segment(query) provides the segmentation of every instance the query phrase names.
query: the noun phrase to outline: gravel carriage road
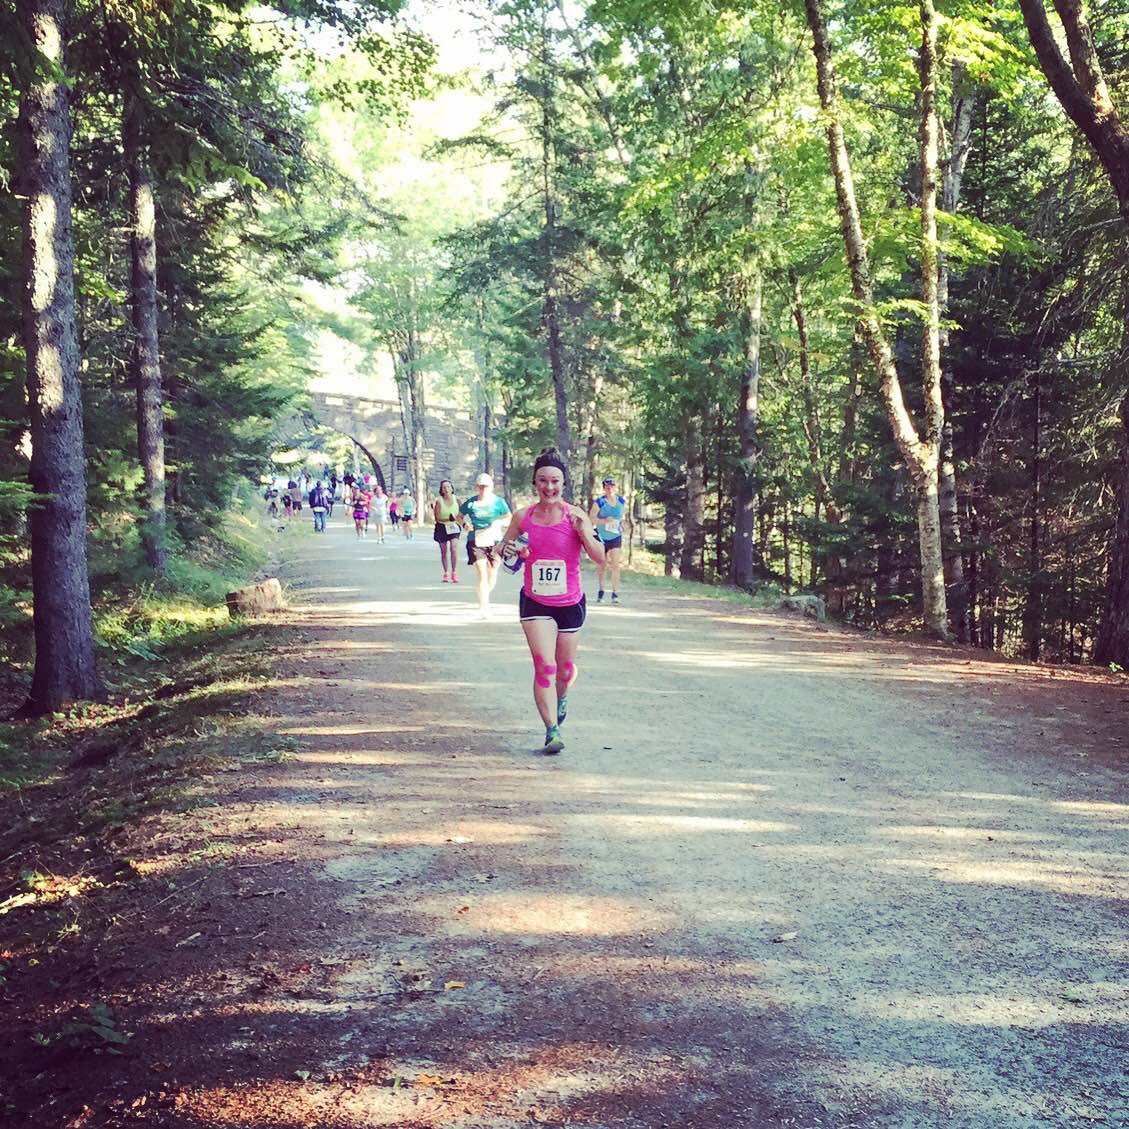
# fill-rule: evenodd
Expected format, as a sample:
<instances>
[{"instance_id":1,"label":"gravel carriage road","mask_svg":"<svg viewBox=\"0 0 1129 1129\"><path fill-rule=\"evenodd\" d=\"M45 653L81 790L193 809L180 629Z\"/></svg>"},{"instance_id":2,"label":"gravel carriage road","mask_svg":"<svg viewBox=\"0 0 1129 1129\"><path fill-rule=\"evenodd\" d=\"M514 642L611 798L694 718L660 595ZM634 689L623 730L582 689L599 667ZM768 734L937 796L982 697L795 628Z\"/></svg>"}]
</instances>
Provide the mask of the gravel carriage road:
<instances>
[{"instance_id":1,"label":"gravel carriage road","mask_svg":"<svg viewBox=\"0 0 1129 1129\"><path fill-rule=\"evenodd\" d=\"M712 1128L1129 1126L1129 968L1126 684L987 661L957 649L883 641L737 605L626 586L624 607L590 609L562 757L541 758L528 655L516 618L517 580L503 573L491 621L475 621L470 569L457 587L440 583L438 553L426 530L415 541L357 542L336 516L326 536L294 538L283 574L295 591L306 642L290 659L288 704L274 720L302 746L294 761L260 773L248 810L291 831L279 850L317 860L308 883L331 923L309 941L330 970L316 999L274 999L274 1017L306 1046L310 1076L304 1085L200 1089L190 1103L192 1123L501 1129L532 1124Z\"/></svg>"}]
</instances>

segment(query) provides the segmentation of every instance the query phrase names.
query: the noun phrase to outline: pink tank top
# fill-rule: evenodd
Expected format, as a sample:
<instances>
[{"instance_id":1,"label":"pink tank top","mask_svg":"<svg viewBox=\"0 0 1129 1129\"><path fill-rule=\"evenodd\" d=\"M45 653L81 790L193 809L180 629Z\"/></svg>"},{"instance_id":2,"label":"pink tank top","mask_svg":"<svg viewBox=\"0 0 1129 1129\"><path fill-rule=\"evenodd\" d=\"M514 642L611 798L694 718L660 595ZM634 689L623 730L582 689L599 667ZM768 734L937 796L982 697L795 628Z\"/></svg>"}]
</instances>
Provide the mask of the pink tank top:
<instances>
[{"instance_id":1,"label":"pink tank top","mask_svg":"<svg viewBox=\"0 0 1129 1129\"><path fill-rule=\"evenodd\" d=\"M521 529L529 538L529 555L525 564L523 589L526 595L540 603L551 606L569 606L579 603L582 597L580 574L581 542L568 517L553 525L541 525L532 520L532 506L522 520Z\"/></svg>"}]
</instances>

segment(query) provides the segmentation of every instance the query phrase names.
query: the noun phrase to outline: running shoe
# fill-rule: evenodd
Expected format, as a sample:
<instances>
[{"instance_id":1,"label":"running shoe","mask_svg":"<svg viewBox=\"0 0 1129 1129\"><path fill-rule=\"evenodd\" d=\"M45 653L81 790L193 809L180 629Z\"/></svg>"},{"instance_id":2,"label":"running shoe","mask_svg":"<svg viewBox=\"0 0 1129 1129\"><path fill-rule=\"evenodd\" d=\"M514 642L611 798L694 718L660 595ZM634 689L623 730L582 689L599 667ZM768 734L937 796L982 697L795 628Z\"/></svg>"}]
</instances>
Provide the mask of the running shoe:
<instances>
[{"instance_id":1,"label":"running shoe","mask_svg":"<svg viewBox=\"0 0 1129 1129\"><path fill-rule=\"evenodd\" d=\"M450 581L452 583L459 583L459 579L456 574L452 574Z\"/></svg>"},{"instance_id":2,"label":"running shoe","mask_svg":"<svg viewBox=\"0 0 1129 1129\"><path fill-rule=\"evenodd\" d=\"M442 580L443 583L449 583L450 579L446 571L443 575Z\"/></svg>"},{"instance_id":3,"label":"running shoe","mask_svg":"<svg viewBox=\"0 0 1129 1129\"><path fill-rule=\"evenodd\" d=\"M619 598L617 593L613 592L611 596L611 603L614 605L619 603Z\"/></svg>"},{"instance_id":4,"label":"running shoe","mask_svg":"<svg viewBox=\"0 0 1129 1129\"><path fill-rule=\"evenodd\" d=\"M597 603L602 603L604 598L605 593L604 590L599 590L597 597Z\"/></svg>"},{"instance_id":5,"label":"running shoe","mask_svg":"<svg viewBox=\"0 0 1129 1129\"><path fill-rule=\"evenodd\" d=\"M564 747L564 743L561 737L559 726L552 726L547 728L546 732L545 743L541 751L545 755L556 755L562 751Z\"/></svg>"},{"instance_id":6,"label":"running shoe","mask_svg":"<svg viewBox=\"0 0 1129 1129\"><path fill-rule=\"evenodd\" d=\"M562 725L566 719L567 713L568 696L566 695L558 699L557 706L557 726Z\"/></svg>"}]
</instances>

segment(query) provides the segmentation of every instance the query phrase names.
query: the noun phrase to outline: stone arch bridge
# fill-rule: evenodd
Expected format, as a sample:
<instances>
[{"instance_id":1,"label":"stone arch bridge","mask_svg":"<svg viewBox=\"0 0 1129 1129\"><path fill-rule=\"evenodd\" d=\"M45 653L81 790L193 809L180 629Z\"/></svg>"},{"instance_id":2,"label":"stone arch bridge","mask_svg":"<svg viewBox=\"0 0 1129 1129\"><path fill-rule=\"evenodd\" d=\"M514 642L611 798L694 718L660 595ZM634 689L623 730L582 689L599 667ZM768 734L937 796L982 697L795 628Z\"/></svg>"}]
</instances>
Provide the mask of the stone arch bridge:
<instances>
[{"instance_id":1,"label":"stone arch bridge","mask_svg":"<svg viewBox=\"0 0 1129 1129\"><path fill-rule=\"evenodd\" d=\"M315 392L311 394L310 413L316 423L339 432L356 442L361 455L371 460L387 492L392 494L411 484L409 454L401 417L401 407L397 401L372 399L345 394ZM420 492L420 503L435 495L441 478L451 478L459 497L471 495L474 478L482 469L483 450L481 427L472 415L464 410L440 407L427 407L422 462L425 481Z\"/></svg>"}]
</instances>

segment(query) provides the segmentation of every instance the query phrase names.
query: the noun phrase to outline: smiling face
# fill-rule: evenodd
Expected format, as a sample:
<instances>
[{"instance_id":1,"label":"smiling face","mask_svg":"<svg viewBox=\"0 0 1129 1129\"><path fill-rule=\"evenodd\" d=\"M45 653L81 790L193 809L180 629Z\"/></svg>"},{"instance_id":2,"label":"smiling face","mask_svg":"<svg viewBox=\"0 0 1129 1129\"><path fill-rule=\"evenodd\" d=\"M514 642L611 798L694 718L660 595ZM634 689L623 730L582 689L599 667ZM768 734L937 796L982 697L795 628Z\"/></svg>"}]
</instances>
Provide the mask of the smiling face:
<instances>
[{"instance_id":1,"label":"smiling face","mask_svg":"<svg viewBox=\"0 0 1129 1129\"><path fill-rule=\"evenodd\" d=\"M561 500L564 478L562 471L554 466L545 466L537 470L534 479L534 486L537 491L539 499L542 503L550 504Z\"/></svg>"},{"instance_id":2,"label":"smiling face","mask_svg":"<svg viewBox=\"0 0 1129 1129\"><path fill-rule=\"evenodd\" d=\"M614 482L603 482L603 489L605 497L611 499L615 497L616 484Z\"/></svg>"}]
</instances>

